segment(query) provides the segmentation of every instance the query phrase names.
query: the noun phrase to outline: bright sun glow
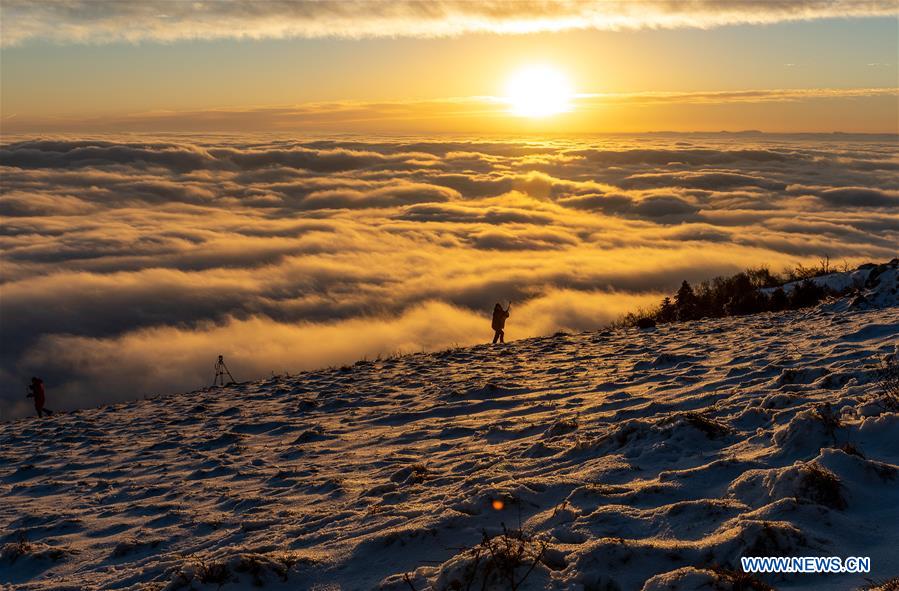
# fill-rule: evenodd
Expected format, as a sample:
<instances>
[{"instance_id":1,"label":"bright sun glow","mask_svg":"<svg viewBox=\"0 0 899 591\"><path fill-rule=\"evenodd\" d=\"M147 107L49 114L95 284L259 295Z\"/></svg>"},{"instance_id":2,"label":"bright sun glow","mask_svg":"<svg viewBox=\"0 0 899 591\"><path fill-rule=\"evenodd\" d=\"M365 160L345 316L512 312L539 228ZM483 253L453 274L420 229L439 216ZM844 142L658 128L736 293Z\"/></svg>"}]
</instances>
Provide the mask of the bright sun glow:
<instances>
[{"instance_id":1,"label":"bright sun glow","mask_svg":"<svg viewBox=\"0 0 899 591\"><path fill-rule=\"evenodd\" d=\"M550 66L542 65L536 65L523 68L514 73L508 80L506 88L506 95L511 107L511 113L524 117L543 117L569 111L571 110L572 89L567 78L564 73Z\"/></svg>"}]
</instances>

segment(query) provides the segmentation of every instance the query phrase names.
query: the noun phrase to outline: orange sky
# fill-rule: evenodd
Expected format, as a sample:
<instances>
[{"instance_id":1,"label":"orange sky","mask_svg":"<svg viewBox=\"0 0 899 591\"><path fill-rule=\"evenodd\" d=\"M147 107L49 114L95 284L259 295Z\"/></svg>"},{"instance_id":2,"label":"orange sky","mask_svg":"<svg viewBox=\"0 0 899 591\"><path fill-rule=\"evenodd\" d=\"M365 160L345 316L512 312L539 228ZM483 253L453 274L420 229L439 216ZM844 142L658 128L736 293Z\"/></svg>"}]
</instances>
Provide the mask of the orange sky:
<instances>
[{"instance_id":1,"label":"orange sky","mask_svg":"<svg viewBox=\"0 0 899 591\"><path fill-rule=\"evenodd\" d=\"M780 132L899 132L899 68L896 57L899 40L895 3L798 0L791 4L695 2L687 6L662 0L633 3L464 3L452 2L416 3L290 4L270 15L268 6L235 1L200 4L163 2L116 3L30 3L12 0L3 3L0 123L5 133L117 131L299 131L411 133L599 133L603 132L757 130ZM507 82L517 69L543 63L568 79L573 93L570 112L542 118L513 117L505 95Z\"/></svg>"}]
</instances>

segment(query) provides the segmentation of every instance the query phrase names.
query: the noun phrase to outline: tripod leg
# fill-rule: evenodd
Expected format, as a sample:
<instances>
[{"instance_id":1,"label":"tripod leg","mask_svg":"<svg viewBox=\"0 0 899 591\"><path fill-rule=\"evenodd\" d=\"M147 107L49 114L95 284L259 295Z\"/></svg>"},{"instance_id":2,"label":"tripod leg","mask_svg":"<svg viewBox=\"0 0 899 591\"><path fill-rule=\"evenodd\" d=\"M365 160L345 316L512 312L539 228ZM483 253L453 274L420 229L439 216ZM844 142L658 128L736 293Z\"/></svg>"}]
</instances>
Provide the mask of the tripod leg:
<instances>
[{"instance_id":1,"label":"tripod leg","mask_svg":"<svg viewBox=\"0 0 899 591\"><path fill-rule=\"evenodd\" d=\"M222 381L224 386L224 375L226 372L230 380L230 383L236 383L236 382L227 366L223 364Z\"/></svg>"}]
</instances>

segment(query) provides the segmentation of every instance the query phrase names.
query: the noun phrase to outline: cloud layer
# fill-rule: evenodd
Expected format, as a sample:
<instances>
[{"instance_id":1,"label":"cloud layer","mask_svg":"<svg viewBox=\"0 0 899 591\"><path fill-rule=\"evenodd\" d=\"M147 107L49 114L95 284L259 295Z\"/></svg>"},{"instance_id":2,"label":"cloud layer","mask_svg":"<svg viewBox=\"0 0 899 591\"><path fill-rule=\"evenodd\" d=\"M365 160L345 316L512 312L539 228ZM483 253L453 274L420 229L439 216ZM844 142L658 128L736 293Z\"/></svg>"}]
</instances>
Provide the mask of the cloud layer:
<instances>
[{"instance_id":1,"label":"cloud layer","mask_svg":"<svg viewBox=\"0 0 899 591\"><path fill-rule=\"evenodd\" d=\"M65 42L98 43L121 41L174 41L182 39L324 37L437 37L479 32L508 34L579 29L611 30L641 28L709 27L748 23L756 24L798 20L895 15L898 9L892 0L779 0L760 2L756 0L640 0L606 0L588 3L578 0L492 1L346 0L339 2L227 0L212 2L173 2L169 0L145 0L141 2L123 2L116 0L7 0L0 5L3 45L14 45L36 38Z\"/></svg>"},{"instance_id":2,"label":"cloud layer","mask_svg":"<svg viewBox=\"0 0 899 591\"><path fill-rule=\"evenodd\" d=\"M66 408L201 387L211 381L212 361L223 352L239 379L350 362L361 357L484 342L491 336L488 314L495 301L514 300L508 333L511 338L600 327L624 312L651 303L683 279L698 280L763 262L777 268L827 255L854 263L896 257L899 240L899 165L894 136L742 136L724 135L619 136L593 140L526 141L298 139L243 135L218 135L187 141L178 136L11 138L0 147L0 214L2 350L0 357L0 411L5 418L27 413L23 382L35 372L46 378L55 407Z\"/></svg>"}]
</instances>

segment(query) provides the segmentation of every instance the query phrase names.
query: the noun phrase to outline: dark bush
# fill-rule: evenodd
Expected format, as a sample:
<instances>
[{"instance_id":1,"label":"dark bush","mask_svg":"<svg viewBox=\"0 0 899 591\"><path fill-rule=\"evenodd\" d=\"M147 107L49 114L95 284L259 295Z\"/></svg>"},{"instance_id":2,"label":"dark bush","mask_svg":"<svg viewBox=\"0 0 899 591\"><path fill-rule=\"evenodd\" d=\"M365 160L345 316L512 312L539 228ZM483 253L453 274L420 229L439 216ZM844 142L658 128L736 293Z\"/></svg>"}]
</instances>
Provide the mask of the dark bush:
<instances>
[{"instance_id":1,"label":"dark bush","mask_svg":"<svg viewBox=\"0 0 899 591\"><path fill-rule=\"evenodd\" d=\"M646 329L655 327L657 325L657 321L650 317L646 317L638 319L636 323L636 327L640 329Z\"/></svg>"},{"instance_id":2,"label":"dark bush","mask_svg":"<svg viewBox=\"0 0 899 591\"><path fill-rule=\"evenodd\" d=\"M809 279L807 279L795 285L789 296L789 307L793 309L814 306L828 295L828 291L826 287L820 286Z\"/></svg>"},{"instance_id":3,"label":"dark bush","mask_svg":"<svg viewBox=\"0 0 899 591\"><path fill-rule=\"evenodd\" d=\"M704 281L694 288L687 280L683 281L674 297L665 297L657 308L628 313L611 326L616 327L635 327L644 328L671 322L753 314L769 311L775 312L814 306L832 293L827 287L816 283L810 279L830 272L829 259L824 258L818 267L804 267L800 265L782 275L773 273L766 267L751 268L729 277L717 277L709 281ZM788 282L794 282L788 291L783 285ZM775 288L768 295L761 290Z\"/></svg>"},{"instance_id":4,"label":"dark bush","mask_svg":"<svg viewBox=\"0 0 899 591\"><path fill-rule=\"evenodd\" d=\"M786 293L782 287L778 287L772 292L768 302L768 309L775 312L787 309L789 305L789 300Z\"/></svg>"}]
</instances>

